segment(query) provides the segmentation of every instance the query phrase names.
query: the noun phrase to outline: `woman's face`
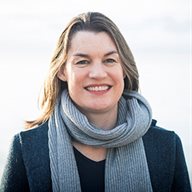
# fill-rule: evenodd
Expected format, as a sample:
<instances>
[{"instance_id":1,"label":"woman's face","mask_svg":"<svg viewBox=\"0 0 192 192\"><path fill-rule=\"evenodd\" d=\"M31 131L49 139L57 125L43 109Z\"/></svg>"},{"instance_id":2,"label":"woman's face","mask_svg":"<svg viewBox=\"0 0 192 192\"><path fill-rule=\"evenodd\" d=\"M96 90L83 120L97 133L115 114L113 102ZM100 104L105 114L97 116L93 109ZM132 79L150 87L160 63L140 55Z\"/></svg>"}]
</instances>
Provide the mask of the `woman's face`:
<instances>
[{"instance_id":1,"label":"woman's face","mask_svg":"<svg viewBox=\"0 0 192 192\"><path fill-rule=\"evenodd\" d=\"M107 33L103 32L96 33L87 31L81 31L76 33L73 37L71 42L71 46L68 52L68 58L64 67L59 71L58 76L62 81L67 81L69 94L71 98L76 104L80 110L82 112L86 115L97 113L113 112L117 113L117 105L120 98L122 94L124 87L124 76L120 58L115 45L111 38Z\"/></svg>"}]
</instances>

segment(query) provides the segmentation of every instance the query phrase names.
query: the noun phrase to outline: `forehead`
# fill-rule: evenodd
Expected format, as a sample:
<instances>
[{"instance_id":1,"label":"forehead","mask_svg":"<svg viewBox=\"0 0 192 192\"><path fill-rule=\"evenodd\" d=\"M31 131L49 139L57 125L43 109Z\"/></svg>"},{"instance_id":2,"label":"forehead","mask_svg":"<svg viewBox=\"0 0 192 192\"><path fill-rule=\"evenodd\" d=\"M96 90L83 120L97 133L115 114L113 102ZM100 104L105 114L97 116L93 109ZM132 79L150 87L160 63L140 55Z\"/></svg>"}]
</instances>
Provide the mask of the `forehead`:
<instances>
[{"instance_id":1,"label":"forehead","mask_svg":"<svg viewBox=\"0 0 192 192\"><path fill-rule=\"evenodd\" d=\"M111 51L117 51L116 46L110 35L105 32L101 32L83 31L79 31L72 37L68 54L69 54L72 52L83 51L83 52L102 51L106 52Z\"/></svg>"}]
</instances>

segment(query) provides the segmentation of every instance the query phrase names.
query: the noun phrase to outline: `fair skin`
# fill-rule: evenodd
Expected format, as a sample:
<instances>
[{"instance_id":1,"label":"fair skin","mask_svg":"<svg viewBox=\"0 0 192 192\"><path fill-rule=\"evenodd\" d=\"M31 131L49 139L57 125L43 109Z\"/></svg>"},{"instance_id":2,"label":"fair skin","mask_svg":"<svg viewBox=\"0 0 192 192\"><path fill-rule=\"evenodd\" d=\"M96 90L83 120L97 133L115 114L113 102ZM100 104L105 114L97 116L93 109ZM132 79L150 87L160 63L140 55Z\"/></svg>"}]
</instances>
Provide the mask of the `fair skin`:
<instances>
[{"instance_id":1,"label":"fair skin","mask_svg":"<svg viewBox=\"0 0 192 192\"><path fill-rule=\"evenodd\" d=\"M110 129L114 128L117 120L118 102L122 94L124 87L124 76L120 58L114 43L108 34L104 32L97 33L88 31L80 31L75 34L72 39L70 48L68 52L68 58L65 65L58 73L58 77L63 81L67 81L69 94L71 98L77 106L80 111L85 114L91 124L98 128L105 129ZM95 161L99 161L105 159L106 155L106 149L101 147L94 147L85 145L74 141L73 144L82 154Z\"/></svg>"}]
</instances>

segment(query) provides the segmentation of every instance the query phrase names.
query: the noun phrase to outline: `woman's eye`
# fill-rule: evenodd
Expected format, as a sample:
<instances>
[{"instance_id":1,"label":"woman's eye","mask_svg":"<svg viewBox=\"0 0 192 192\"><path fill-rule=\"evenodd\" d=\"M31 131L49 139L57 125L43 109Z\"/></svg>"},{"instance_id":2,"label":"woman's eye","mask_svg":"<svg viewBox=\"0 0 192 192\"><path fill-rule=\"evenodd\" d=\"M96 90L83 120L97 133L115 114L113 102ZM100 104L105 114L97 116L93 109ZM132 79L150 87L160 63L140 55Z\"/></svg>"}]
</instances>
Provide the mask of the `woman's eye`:
<instances>
[{"instance_id":1,"label":"woman's eye","mask_svg":"<svg viewBox=\"0 0 192 192\"><path fill-rule=\"evenodd\" d=\"M77 64L84 65L84 64L88 64L90 62L86 60L81 60L75 63Z\"/></svg>"},{"instance_id":2,"label":"woman's eye","mask_svg":"<svg viewBox=\"0 0 192 192\"><path fill-rule=\"evenodd\" d=\"M114 59L108 58L110 59L106 59L105 62L106 63L111 63L112 64L116 62Z\"/></svg>"}]
</instances>

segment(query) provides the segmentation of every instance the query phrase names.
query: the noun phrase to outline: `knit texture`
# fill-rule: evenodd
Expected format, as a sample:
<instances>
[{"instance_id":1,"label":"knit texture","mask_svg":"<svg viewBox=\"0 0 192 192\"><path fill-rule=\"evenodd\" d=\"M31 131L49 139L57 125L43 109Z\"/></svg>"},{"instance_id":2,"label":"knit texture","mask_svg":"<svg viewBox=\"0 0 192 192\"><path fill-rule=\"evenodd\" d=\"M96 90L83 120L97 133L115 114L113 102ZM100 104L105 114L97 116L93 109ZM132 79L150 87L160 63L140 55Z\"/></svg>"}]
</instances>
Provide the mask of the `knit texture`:
<instances>
[{"instance_id":1,"label":"knit texture","mask_svg":"<svg viewBox=\"0 0 192 192\"><path fill-rule=\"evenodd\" d=\"M48 142L49 146L50 166L51 170L52 186L54 192L81 192L81 186L71 140L73 139L87 145L95 146L99 146L107 148L107 154L105 168L105 192L123 192L128 191L133 192L137 191L142 192L148 192L152 191L151 183L142 137L147 131L150 126L152 118L151 109L147 101L138 92L127 92L123 93L128 97L127 101L122 95L118 105L118 119L116 127L110 130L104 130L104 128L97 128L90 124L86 116L77 109L70 98L67 90L64 90L61 95L60 99L58 99L55 109L49 121Z\"/></svg>"}]
</instances>

